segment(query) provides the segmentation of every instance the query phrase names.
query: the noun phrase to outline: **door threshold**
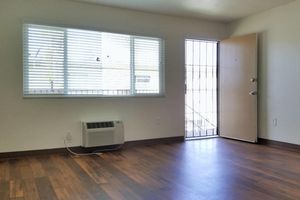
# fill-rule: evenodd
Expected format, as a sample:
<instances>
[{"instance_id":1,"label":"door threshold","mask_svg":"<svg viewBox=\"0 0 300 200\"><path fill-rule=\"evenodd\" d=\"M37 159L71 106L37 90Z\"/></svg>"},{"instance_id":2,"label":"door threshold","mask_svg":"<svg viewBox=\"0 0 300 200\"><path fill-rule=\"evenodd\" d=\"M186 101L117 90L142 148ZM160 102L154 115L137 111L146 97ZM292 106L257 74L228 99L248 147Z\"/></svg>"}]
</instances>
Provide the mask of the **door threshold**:
<instances>
[{"instance_id":1,"label":"door threshold","mask_svg":"<svg viewBox=\"0 0 300 200\"><path fill-rule=\"evenodd\" d=\"M208 139L219 138L219 135L214 135L216 136L202 136L189 138L185 138L185 141L199 140Z\"/></svg>"}]
</instances>

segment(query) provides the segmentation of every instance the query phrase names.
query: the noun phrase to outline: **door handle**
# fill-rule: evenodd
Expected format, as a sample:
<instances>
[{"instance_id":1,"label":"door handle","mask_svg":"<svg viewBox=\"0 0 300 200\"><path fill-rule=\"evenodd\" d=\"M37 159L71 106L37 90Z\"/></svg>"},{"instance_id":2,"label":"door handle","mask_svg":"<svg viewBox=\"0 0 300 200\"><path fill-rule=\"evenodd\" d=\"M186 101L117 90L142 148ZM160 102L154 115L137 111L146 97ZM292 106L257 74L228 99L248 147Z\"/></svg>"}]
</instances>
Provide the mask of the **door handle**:
<instances>
[{"instance_id":1,"label":"door handle","mask_svg":"<svg viewBox=\"0 0 300 200\"><path fill-rule=\"evenodd\" d=\"M258 94L258 92L256 91L253 91L249 92L249 94L250 95L254 96Z\"/></svg>"}]
</instances>

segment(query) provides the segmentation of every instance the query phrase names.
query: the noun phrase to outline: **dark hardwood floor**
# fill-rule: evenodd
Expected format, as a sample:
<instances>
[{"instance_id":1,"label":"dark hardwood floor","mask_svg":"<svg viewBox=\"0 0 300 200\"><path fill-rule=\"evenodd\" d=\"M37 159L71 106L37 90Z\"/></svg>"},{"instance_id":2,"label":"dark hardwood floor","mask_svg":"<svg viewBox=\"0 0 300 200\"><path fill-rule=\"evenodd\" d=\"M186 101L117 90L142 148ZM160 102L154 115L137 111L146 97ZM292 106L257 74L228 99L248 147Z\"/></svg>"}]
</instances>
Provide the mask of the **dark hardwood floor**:
<instances>
[{"instance_id":1,"label":"dark hardwood floor","mask_svg":"<svg viewBox=\"0 0 300 200\"><path fill-rule=\"evenodd\" d=\"M73 157L66 155L56 154L44 156L36 156L4 160L0 160L0 200L15 199L24 199L29 200L44 199L97 200L114 199L119 200L123 199L134 200L138 199L165 200L199 200L203 199L208 200L260 200L277 199L282 200L289 199L300 200L300 157L299 153L269 147L230 140L216 138L207 140L189 141L183 143L167 144L159 144L127 148L123 150L111 153L105 153L99 156Z\"/></svg>"}]
</instances>

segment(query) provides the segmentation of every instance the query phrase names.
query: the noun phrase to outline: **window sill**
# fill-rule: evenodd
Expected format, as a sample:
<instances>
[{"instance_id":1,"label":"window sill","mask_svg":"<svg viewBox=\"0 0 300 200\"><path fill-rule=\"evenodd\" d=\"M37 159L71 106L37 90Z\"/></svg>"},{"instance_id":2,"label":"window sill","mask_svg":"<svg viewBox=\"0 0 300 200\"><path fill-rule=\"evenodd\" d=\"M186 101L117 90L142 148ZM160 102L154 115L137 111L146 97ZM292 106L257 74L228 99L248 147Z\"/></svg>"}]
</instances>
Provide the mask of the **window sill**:
<instances>
[{"instance_id":1,"label":"window sill","mask_svg":"<svg viewBox=\"0 0 300 200\"><path fill-rule=\"evenodd\" d=\"M105 96L87 95L82 95L78 96L74 95L23 95L23 99L70 99L68 98L76 99L87 98L91 99L96 98L96 99L101 98L138 98L164 98L167 96L164 94L156 94L154 95L136 95L120 96L116 95L108 96L110 95Z\"/></svg>"}]
</instances>

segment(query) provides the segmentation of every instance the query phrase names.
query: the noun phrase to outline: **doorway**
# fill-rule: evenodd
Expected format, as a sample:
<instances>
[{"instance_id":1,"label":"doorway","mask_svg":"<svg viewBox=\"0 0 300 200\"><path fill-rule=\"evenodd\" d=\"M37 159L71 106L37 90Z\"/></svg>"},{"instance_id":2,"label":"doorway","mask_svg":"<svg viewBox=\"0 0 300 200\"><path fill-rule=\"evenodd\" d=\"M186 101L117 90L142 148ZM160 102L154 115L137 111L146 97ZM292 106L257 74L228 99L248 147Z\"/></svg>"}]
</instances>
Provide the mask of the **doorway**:
<instances>
[{"instance_id":1,"label":"doorway","mask_svg":"<svg viewBox=\"0 0 300 200\"><path fill-rule=\"evenodd\" d=\"M185 39L185 65L186 77L185 82L186 86L185 91L185 135L186 139L192 139L216 136L217 134L218 119L217 112L218 105L217 101L218 69L218 41L210 41L190 39Z\"/></svg>"}]
</instances>

